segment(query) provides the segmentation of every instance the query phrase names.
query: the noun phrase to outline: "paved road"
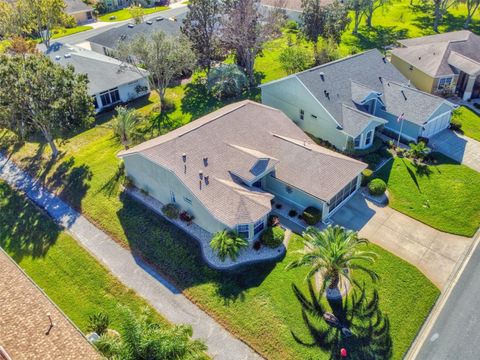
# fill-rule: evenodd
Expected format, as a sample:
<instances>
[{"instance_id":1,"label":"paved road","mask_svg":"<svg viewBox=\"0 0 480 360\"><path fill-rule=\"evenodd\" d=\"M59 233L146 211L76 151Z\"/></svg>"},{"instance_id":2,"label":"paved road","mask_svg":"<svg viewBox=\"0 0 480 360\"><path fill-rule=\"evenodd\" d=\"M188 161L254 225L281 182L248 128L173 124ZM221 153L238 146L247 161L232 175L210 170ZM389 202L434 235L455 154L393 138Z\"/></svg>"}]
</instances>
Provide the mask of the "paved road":
<instances>
[{"instance_id":1,"label":"paved road","mask_svg":"<svg viewBox=\"0 0 480 360\"><path fill-rule=\"evenodd\" d=\"M420 360L480 360L480 246L477 246L454 288L453 289L438 317L425 339L415 359Z\"/></svg>"},{"instance_id":2,"label":"paved road","mask_svg":"<svg viewBox=\"0 0 480 360\"><path fill-rule=\"evenodd\" d=\"M215 359L224 360L237 360L262 359L254 351L245 344L234 337L215 321L186 298L172 285L141 260L133 257L129 251L123 248L105 233L96 227L85 218L26 174L0 154L0 177L16 188L24 191L31 200L48 212L51 217L65 227L73 237L128 287L134 290L172 323L184 323L192 325L194 338L200 338L206 342L209 354Z\"/></svg>"},{"instance_id":3,"label":"paved road","mask_svg":"<svg viewBox=\"0 0 480 360\"><path fill-rule=\"evenodd\" d=\"M72 45L81 43L94 36L104 32L111 29L122 25L132 20L124 20L126 21L113 22L109 25L96 29L94 29L63 37L52 41L58 41L63 43L67 43ZM185 6L178 6L178 4L176 8L175 8L152 14L147 15L143 18L146 20L155 18L159 16L166 17L173 17L185 12Z\"/></svg>"}]
</instances>

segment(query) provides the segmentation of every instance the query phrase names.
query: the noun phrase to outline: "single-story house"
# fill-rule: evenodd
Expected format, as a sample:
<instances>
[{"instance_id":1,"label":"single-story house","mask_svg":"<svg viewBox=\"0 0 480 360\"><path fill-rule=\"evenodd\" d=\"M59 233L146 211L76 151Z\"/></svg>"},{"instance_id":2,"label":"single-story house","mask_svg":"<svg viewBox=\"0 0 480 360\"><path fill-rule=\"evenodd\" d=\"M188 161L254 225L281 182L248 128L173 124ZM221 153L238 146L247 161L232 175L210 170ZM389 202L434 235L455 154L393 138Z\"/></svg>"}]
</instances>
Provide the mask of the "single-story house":
<instances>
[{"instance_id":1,"label":"single-story house","mask_svg":"<svg viewBox=\"0 0 480 360\"><path fill-rule=\"evenodd\" d=\"M176 16L171 18L167 18L160 15L154 19L147 20L140 24L129 23L110 29L92 37L86 40L90 43L91 50L110 56L114 55L114 50L117 46L119 42L131 40L137 36L142 35L148 36L156 32L161 31L169 35L179 35L181 30L181 26L189 8L185 8Z\"/></svg>"},{"instance_id":2,"label":"single-story house","mask_svg":"<svg viewBox=\"0 0 480 360\"><path fill-rule=\"evenodd\" d=\"M57 42L51 45L47 51L44 51L45 55L49 56L54 62L64 66L71 65L77 73L86 74L89 80L88 87L88 92L93 98L96 112L111 108L119 104L126 103L135 99L149 94L150 88L147 71L136 69L131 66L113 58L79 47Z\"/></svg>"},{"instance_id":3,"label":"single-story house","mask_svg":"<svg viewBox=\"0 0 480 360\"><path fill-rule=\"evenodd\" d=\"M480 37L467 30L458 31L410 39L399 40L400 47L392 50L391 61L418 89L434 94L443 94L448 95L455 93L465 100L480 98Z\"/></svg>"},{"instance_id":4,"label":"single-story house","mask_svg":"<svg viewBox=\"0 0 480 360\"><path fill-rule=\"evenodd\" d=\"M121 9L129 6L132 4L132 0L96 0L99 2L103 3L108 11L112 11Z\"/></svg>"},{"instance_id":5,"label":"single-story house","mask_svg":"<svg viewBox=\"0 0 480 360\"><path fill-rule=\"evenodd\" d=\"M262 10L268 11L272 9L277 8L283 9L287 18L296 22L299 23L301 22L301 16L303 11L302 2L301 0L261 0L260 2ZM320 5L324 6L332 4L335 0L320 0ZM343 3L345 0L339 0L339 3Z\"/></svg>"},{"instance_id":6,"label":"single-story house","mask_svg":"<svg viewBox=\"0 0 480 360\"><path fill-rule=\"evenodd\" d=\"M48 297L42 290L9 256L1 247L0 250L0 360L30 359L55 360L60 359L83 360L99 360L104 359L88 341L82 333Z\"/></svg>"},{"instance_id":7,"label":"single-story house","mask_svg":"<svg viewBox=\"0 0 480 360\"><path fill-rule=\"evenodd\" d=\"M92 6L87 4L81 0L65 0L66 7L65 10L67 14L75 18L77 24L82 24L95 21L94 10Z\"/></svg>"},{"instance_id":8,"label":"single-story house","mask_svg":"<svg viewBox=\"0 0 480 360\"><path fill-rule=\"evenodd\" d=\"M262 103L280 109L306 132L330 143L340 150L369 148L373 143L376 129L387 129L397 134L401 133L402 138L411 141L417 141L419 137L428 138L448 127L454 105L443 99L420 91L410 86L408 81L378 50L374 49L335 61L261 85Z\"/></svg>"},{"instance_id":9,"label":"single-story house","mask_svg":"<svg viewBox=\"0 0 480 360\"><path fill-rule=\"evenodd\" d=\"M125 164L126 173L135 185L163 204L174 203L194 216L194 223L212 234L226 228L236 230L248 240L256 239L267 225L267 217L272 211L272 199L277 198L303 211L306 207L312 206L320 210L324 220L343 205L360 186L362 172L368 165L317 145L281 111L252 101L243 101L229 105L171 132L119 153Z\"/></svg>"}]
</instances>

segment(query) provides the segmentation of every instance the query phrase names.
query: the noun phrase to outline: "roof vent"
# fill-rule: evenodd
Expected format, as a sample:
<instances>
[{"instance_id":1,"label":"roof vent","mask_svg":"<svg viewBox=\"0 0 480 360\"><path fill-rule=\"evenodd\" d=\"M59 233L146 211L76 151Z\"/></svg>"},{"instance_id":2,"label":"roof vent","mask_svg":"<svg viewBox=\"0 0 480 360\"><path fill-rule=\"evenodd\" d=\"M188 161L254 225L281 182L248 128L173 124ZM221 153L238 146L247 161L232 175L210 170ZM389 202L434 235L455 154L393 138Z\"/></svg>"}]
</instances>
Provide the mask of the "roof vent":
<instances>
[{"instance_id":1,"label":"roof vent","mask_svg":"<svg viewBox=\"0 0 480 360\"><path fill-rule=\"evenodd\" d=\"M146 24L151 25L153 24L153 21L149 20L150 21L146 21Z\"/></svg>"},{"instance_id":2,"label":"roof vent","mask_svg":"<svg viewBox=\"0 0 480 360\"><path fill-rule=\"evenodd\" d=\"M380 76L378 77L380 82L383 83L382 77Z\"/></svg>"},{"instance_id":3,"label":"roof vent","mask_svg":"<svg viewBox=\"0 0 480 360\"><path fill-rule=\"evenodd\" d=\"M199 171L199 178L202 179L203 179L203 171Z\"/></svg>"},{"instance_id":4,"label":"roof vent","mask_svg":"<svg viewBox=\"0 0 480 360\"><path fill-rule=\"evenodd\" d=\"M403 96L405 101L407 100L406 94L405 94L403 90L401 90L401 92Z\"/></svg>"},{"instance_id":5,"label":"roof vent","mask_svg":"<svg viewBox=\"0 0 480 360\"><path fill-rule=\"evenodd\" d=\"M64 57L67 58L71 58L71 53L68 53L64 54Z\"/></svg>"},{"instance_id":6,"label":"roof vent","mask_svg":"<svg viewBox=\"0 0 480 360\"><path fill-rule=\"evenodd\" d=\"M60 60L61 58L61 56L57 55L56 57L55 55L55 60Z\"/></svg>"},{"instance_id":7,"label":"roof vent","mask_svg":"<svg viewBox=\"0 0 480 360\"><path fill-rule=\"evenodd\" d=\"M421 56L420 57L419 55L418 60L421 60Z\"/></svg>"},{"instance_id":8,"label":"roof vent","mask_svg":"<svg viewBox=\"0 0 480 360\"><path fill-rule=\"evenodd\" d=\"M385 56L382 58L382 59L384 63L387 63L387 60Z\"/></svg>"},{"instance_id":9,"label":"roof vent","mask_svg":"<svg viewBox=\"0 0 480 360\"><path fill-rule=\"evenodd\" d=\"M162 17L157 17L156 20L157 22L162 21L165 19Z\"/></svg>"},{"instance_id":10,"label":"roof vent","mask_svg":"<svg viewBox=\"0 0 480 360\"><path fill-rule=\"evenodd\" d=\"M324 90L324 95L329 99L330 99L329 92L326 90Z\"/></svg>"},{"instance_id":11,"label":"roof vent","mask_svg":"<svg viewBox=\"0 0 480 360\"><path fill-rule=\"evenodd\" d=\"M206 175L204 177L205 184L208 185L209 183L209 177L210 176Z\"/></svg>"},{"instance_id":12,"label":"roof vent","mask_svg":"<svg viewBox=\"0 0 480 360\"><path fill-rule=\"evenodd\" d=\"M325 81L325 73L324 72L320 72L319 74L322 81Z\"/></svg>"},{"instance_id":13,"label":"roof vent","mask_svg":"<svg viewBox=\"0 0 480 360\"><path fill-rule=\"evenodd\" d=\"M205 167L208 166L208 157L204 157L203 160L204 165Z\"/></svg>"},{"instance_id":14,"label":"roof vent","mask_svg":"<svg viewBox=\"0 0 480 360\"><path fill-rule=\"evenodd\" d=\"M128 28L134 28L135 26L135 25L130 23L129 25L128 23Z\"/></svg>"},{"instance_id":15,"label":"roof vent","mask_svg":"<svg viewBox=\"0 0 480 360\"><path fill-rule=\"evenodd\" d=\"M182 157L183 162L186 162L187 158L187 154L185 152L184 154L183 152Z\"/></svg>"}]
</instances>

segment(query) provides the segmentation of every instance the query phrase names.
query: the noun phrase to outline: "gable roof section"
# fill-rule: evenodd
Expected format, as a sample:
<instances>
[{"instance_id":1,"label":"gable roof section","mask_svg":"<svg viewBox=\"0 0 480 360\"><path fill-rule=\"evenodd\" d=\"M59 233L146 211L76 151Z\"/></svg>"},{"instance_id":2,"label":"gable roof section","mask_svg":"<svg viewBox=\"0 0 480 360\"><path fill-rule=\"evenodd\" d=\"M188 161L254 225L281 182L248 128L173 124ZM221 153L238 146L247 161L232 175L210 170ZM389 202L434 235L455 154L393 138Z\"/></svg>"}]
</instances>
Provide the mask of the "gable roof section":
<instances>
[{"instance_id":1,"label":"gable roof section","mask_svg":"<svg viewBox=\"0 0 480 360\"><path fill-rule=\"evenodd\" d=\"M103 358L94 349L83 335L43 292L13 261L0 247L0 347L3 347L12 359L38 359L51 360L55 359L90 360ZM50 321L47 314L51 316L54 326L47 335L46 333L50 326Z\"/></svg>"},{"instance_id":2,"label":"gable roof section","mask_svg":"<svg viewBox=\"0 0 480 360\"><path fill-rule=\"evenodd\" d=\"M474 34L466 30L435 35L412 39L401 40L398 42L405 47L392 50L392 54L412 65L428 75L432 77L450 76L455 73L453 67L476 74L477 67L480 62L480 36Z\"/></svg>"},{"instance_id":3,"label":"gable roof section","mask_svg":"<svg viewBox=\"0 0 480 360\"><path fill-rule=\"evenodd\" d=\"M113 28L87 39L87 41L112 49L116 48L119 42L130 40L138 36L143 35L147 37L151 36L153 33L161 31L169 35L179 35L183 20L186 16L188 10L186 7L185 10L176 16L174 20L160 16L156 18L136 25L127 23L123 25Z\"/></svg>"},{"instance_id":4,"label":"gable roof section","mask_svg":"<svg viewBox=\"0 0 480 360\"><path fill-rule=\"evenodd\" d=\"M120 157L138 154L173 172L179 179L217 219L228 226L253 222L271 210L270 200L273 196L261 190L244 185L232 172L246 174L273 167L276 178L327 202L366 167L365 164L314 144L308 136L280 111L251 101L243 101L223 108L160 137L151 140L129 150L120 152ZM204 181L200 188L199 170L208 178L208 185ZM255 169L261 159L261 169ZM184 164L182 157L183 153L187 156ZM204 157L208 158L208 166L204 162Z\"/></svg>"},{"instance_id":5,"label":"gable roof section","mask_svg":"<svg viewBox=\"0 0 480 360\"><path fill-rule=\"evenodd\" d=\"M366 127L373 121L383 125L388 122L385 120L365 112L349 106L343 105L342 109L343 113L343 121L344 131L351 135L354 138L361 134Z\"/></svg>"},{"instance_id":6,"label":"gable roof section","mask_svg":"<svg viewBox=\"0 0 480 360\"><path fill-rule=\"evenodd\" d=\"M90 11L93 11L93 7L89 5L87 5L84 1L80 0L64 0L66 5L66 6L65 10L67 14L72 14Z\"/></svg>"},{"instance_id":7,"label":"gable roof section","mask_svg":"<svg viewBox=\"0 0 480 360\"><path fill-rule=\"evenodd\" d=\"M56 42L44 53L50 57L52 61L63 66L72 65L77 73L87 75L89 80L88 87L88 91L90 95L96 94L145 77L148 73L141 71L143 75L138 71L132 68L131 65L125 64L118 60L80 47Z\"/></svg>"},{"instance_id":8,"label":"gable roof section","mask_svg":"<svg viewBox=\"0 0 480 360\"><path fill-rule=\"evenodd\" d=\"M421 125L425 124L438 107L444 103L450 104L453 109L453 104L451 104L442 98L418 90L392 81L386 81L384 85L384 89L382 93L382 100L385 105L387 111L392 114L400 116L402 112L407 120L416 124Z\"/></svg>"}]
</instances>

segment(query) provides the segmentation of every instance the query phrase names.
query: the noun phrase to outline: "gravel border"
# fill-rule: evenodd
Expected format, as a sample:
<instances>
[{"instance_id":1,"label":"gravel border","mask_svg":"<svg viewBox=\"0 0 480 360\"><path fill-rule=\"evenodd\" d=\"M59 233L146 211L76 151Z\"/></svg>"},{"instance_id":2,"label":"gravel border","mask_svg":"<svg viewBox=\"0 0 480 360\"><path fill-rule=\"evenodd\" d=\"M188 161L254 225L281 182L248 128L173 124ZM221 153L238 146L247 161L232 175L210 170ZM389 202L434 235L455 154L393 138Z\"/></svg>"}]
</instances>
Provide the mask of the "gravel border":
<instances>
[{"instance_id":1,"label":"gravel border","mask_svg":"<svg viewBox=\"0 0 480 360\"><path fill-rule=\"evenodd\" d=\"M236 261L232 261L229 257L223 263L209 246L213 235L194 223L188 224L178 219L171 219L165 216L161 210L163 206L161 202L135 188L124 188L124 191L130 196L185 232L196 240L199 244L201 249L202 257L209 267L217 270L228 271L238 270L243 268L248 265L265 262L271 262L283 258L286 253L286 249L283 244L274 249L263 246L257 251L252 248L253 244L249 244L249 247L241 250L238 255Z\"/></svg>"}]
</instances>

